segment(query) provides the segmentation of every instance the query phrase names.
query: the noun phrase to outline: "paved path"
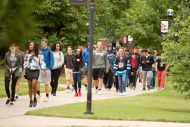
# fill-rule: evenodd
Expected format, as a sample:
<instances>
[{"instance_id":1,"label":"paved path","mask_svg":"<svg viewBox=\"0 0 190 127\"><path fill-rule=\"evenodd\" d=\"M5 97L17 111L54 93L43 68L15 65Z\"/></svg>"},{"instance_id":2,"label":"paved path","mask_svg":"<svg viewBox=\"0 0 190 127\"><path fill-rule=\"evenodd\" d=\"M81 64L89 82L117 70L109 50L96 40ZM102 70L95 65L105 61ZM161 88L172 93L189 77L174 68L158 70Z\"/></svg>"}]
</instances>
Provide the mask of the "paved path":
<instances>
[{"instance_id":1,"label":"paved path","mask_svg":"<svg viewBox=\"0 0 190 127\"><path fill-rule=\"evenodd\" d=\"M98 120L80 119L60 118L50 117L28 116L24 115L27 111L48 107L61 105L75 103L81 102L85 102L86 100L86 90L82 90L83 96L80 98L75 98L73 97L73 93L67 93L63 91L62 92L58 92L56 97L50 96L50 98L49 102L43 102L45 95L43 94L42 93L41 98L36 108L29 108L28 105L29 101L28 96L21 96L18 101L14 103L14 106L6 105L5 104L6 98L4 98L0 99L0 126L5 127L11 126L18 127L29 127L33 126L37 127L56 126L115 126L136 127L186 127L190 127L190 124L178 123L151 122L135 121L129 121L107 120ZM103 90L103 95L98 95L93 92L93 100L98 100L115 98L120 97L115 91L114 89L111 91ZM150 91L142 92L141 87L138 87L136 91L131 90L127 88L127 97L147 93L153 92L155 91Z\"/></svg>"}]
</instances>

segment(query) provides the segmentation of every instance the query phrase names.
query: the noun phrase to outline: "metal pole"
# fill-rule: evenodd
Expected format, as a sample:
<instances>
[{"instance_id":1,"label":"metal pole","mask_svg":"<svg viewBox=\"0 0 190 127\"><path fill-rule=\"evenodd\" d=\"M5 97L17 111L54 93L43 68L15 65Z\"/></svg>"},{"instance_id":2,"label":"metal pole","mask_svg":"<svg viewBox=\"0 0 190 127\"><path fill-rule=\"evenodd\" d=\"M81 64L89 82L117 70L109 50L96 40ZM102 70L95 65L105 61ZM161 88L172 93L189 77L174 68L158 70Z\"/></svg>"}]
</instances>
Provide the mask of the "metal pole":
<instances>
[{"instance_id":1,"label":"metal pole","mask_svg":"<svg viewBox=\"0 0 190 127\"><path fill-rule=\"evenodd\" d=\"M94 0L91 0L90 5L90 16L89 23L90 21L89 28L89 42L90 40L89 47L89 56L88 60L89 58L88 73L88 85L87 100L86 110L85 114L93 114L92 111L92 67L93 51L94 35Z\"/></svg>"}]
</instances>

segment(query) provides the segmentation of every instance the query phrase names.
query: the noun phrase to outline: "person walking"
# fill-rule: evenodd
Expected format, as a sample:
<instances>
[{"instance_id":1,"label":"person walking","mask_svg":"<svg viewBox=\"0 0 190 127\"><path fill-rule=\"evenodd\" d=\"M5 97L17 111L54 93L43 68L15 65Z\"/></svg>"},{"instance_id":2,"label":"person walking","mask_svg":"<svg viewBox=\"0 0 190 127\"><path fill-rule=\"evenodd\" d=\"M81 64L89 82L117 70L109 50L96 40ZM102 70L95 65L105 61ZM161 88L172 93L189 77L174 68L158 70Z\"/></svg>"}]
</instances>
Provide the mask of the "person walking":
<instances>
[{"instance_id":1,"label":"person walking","mask_svg":"<svg viewBox=\"0 0 190 127\"><path fill-rule=\"evenodd\" d=\"M126 94L126 81L127 83L126 76L127 72L129 73L131 69L131 66L129 58L126 57L124 52L124 48L120 47L119 50L119 54L116 58L115 65L114 63L114 68L116 71L117 77L118 75L119 83L119 92L120 96L125 96Z\"/></svg>"},{"instance_id":2,"label":"person walking","mask_svg":"<svg viewBox=\"0 0 190 127\"><path fill-rule=\"evenodd\" d=\"M151 81L151 89L154 89L155 87L156 73L156 65L157 67L156 63L157 59L157 54L158 54L157 50L154 50L153 53L154 64L153 65L153 77Z\"/></svg>"},{"instance_id":3,"label":"person walking","mask_svg":"<svg viewBox=\"0 0 190 127\"><path fill-rule=\"evenodd\" d=\"M73 85L73 58L74 56L72 52L72 48L73 47L69 46L67 48L67 53L64 57L64 61L65 73L66 78L67 90L67 91L65 92L70 93Z\"/></svg>"},{"instance_id":4,"label":"person walking","mask_svg":"<svg viewBox=\"0 0 190 127\"><path fill-rule=\"evenodd\" d=\"M30 100L29 105L29 107L36 107L37 105L36 91L36 87L38 79L40 72L40 62L44 62L42 61L41 61L39 56L38 55L39 51L37 46L38 45L33 42L31 42L29 46L28 52L27 53L25 57L24 65L25 73L25 78L26 78L28 82L28 86L29 90L28 91Z\"/></svg>"},{"instance_id":5,"label":"person walking","mask_svg":"<svg viewBox=\"0 0 190 127\"><path fill-rule=\"evenodd\" d=\"M104 72L106 71L107 74L109 70L109 64L107 56L107 54L103 49L102 43L103 42L99 41L97 43L97 49L94 51L93 56L93 62L92 66L93 70L93 83L96 88L97 93L100 95L102 94L102 88L103 84Z\"/></svg>"},{"instance_id":6,"label":"person walking","mask_svg":"<svg viewBox=\"0 0 190 127\"><path fill-rule=\"evenodd\" d=\"M74 97L82 96L81 91L81 82L83 69L84 65L84 61L82 56L82 52L79 48L78 50L77 48L76 53L73 58L73 75L74 87L75 93Z\"/></svg>"},{"instance_id":7,"label":"person walking","mask_svg":"<svg viewBox=\"0 0 190 127\"><path fill-rule=\"evenodd\" d=\"M24 52L21 51L19 47L20 46L16 46L16 52L20 55L21 59L21 63L22 63L20 67L19 68L19 74L20 72L16 85L15 100L16 99L20 98L19 97L20 81L24 67L24 59L25 55Z\"/></svg>"},{"instance_id":8,"label":"person walking","mask_svg":"<svg viewBox=\"0 0 190 127\"><path fill-rule=\"evenodd\" d=\"M133 51L129 53L129 57L131 65L131 73L129 74L130 86L131 88L135 90L136 88L137 76L137 72L139 68L140 64L140 55L138 53L138 47L134 47Z\"/></svg>"},{"instance_id":9,"label":"person walking","mask_svg":"<svg viewBox=\"0 0 190 127\"><path fill-rule=\"evenodd\" d=\"M152 69L152 65L154 62L153 56L149 54L148 50L146 49L145 48L144 53L146 55L142 56L142 62L141 60L143 75L143 90L146 90L146 83L147 85L148 90L150 90L150 86L153 75Z\"/></svg>"},{"instance_id":10,"label":"person walking","mask_svg":"<svg viewBox=\"0 0 190 127\"><path fill-rule=\"evenodd\" d=\"M105 73L104 80L105 88L109 90L112 88L114 81L114 69L113 69L115 61L116 55L116 53L112 46L113 45L108 45L107 48L107 55L110 67L108 73Z\"/></svg>"},{"instance_id":11,"label":"person walking","mask_svg":"<svg viewBox=\"0 0 190 127\"><path fill-rule=\"evenodd\" d=\"M44 61L46 65L46 69L47 68L45 76L42 77L42 81L45 85L45 90L46 96L44 100L45 102L49 101L49 87L51 80L51 70L53 69L54 65L54 58L53 54L51 50L48 46L48 40L46 39L42 39L41 42L41 49L40 49L44 57Z\"/></svg>"},{"instance_id":12,"label":"person walking","mask_svg":"<svg viewBox=\"0 0 190 127\"><path fill-rule=\"evenodd\" d=\"M81 46L82 54L83 59L85 64L84 67L84 72L83 70L84 74L83 72L84 78L84 84L87 89L88 79L88 69L89 59L88 61L89 53L89 48L84 46Z\"/></svg>"},{"instance_id":13,"label":"person walking","mask_svg":"<svg viewBox=\"0 0 190 127\"><path fill-rule=\"evenodd\" d=\"M56 92L58 87L58 81L60 76L62 65L63 67L64 61L64 56L62 51L62 47L60 42L56 42L52 45L52 49L51 49L53 53L54 61L54 65L52 70L51 71L51 84L50 82L52 89L51 94L54 96L56 96Z\"/></svg>"},{"instance_id":14,"label":"person walking","mask_svg":"<svg viewBox=\"0 0 190 127\"><path fill-rule=\"evenodd\" d=\"M157 79L158 83L158 89L164 89L165 87L165 79L166 73L168 69L169 65L166 65L166 63L164 63L163 59L157 59L156 64Z\"/></svg>"},{"instance_id":15,"label":"person walking","mask_svg":"<svg viewBox=\"0 0 190 127\"><path fill-rule=\"evenodd\" d=\"M22 60L20 55L17 53L16 52L16 47L13 43L13 45L11 45L9 49L10 49L10 51L6 53L4 60L5 64L5 70L4 74L5 78L5 88L6 94L8 98L6 102L6 104L14 105L13 104L15 103L13 103L15 96L15 89L18 78L20 74L20 73L19 69L22 64ZM11 88L11 92L10 94L10 90L9 88L10 82L12 80Z\"/></svg>"}]
</instances>

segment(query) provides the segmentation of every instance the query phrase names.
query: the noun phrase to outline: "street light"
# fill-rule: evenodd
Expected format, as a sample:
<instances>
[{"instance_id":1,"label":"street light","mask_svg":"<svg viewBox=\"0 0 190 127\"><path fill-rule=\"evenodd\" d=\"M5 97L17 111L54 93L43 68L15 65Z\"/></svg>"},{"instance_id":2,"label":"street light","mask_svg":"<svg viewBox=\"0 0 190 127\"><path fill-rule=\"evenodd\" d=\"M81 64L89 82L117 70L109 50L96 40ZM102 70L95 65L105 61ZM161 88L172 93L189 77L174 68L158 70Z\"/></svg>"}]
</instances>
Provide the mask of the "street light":
<instances>
[{"instance_id":1,"label":"street light","mask_svg":"<svg viewBox=\"0 0 190 127\"><path fill-rule=\"evenodd\" d=\"M89 46L89 56L88 60L89 58L88 74L88 87L87 96L86 111L84 114L93 114L92 109L92 64L93 52L94 36L94 0L91 0L90 5L90 11L89 26L89 43L90 41ZM83 5L81 6L87 5L87 0L70 0L70 3L73 5Z\"/></svg>"}]
</instances>

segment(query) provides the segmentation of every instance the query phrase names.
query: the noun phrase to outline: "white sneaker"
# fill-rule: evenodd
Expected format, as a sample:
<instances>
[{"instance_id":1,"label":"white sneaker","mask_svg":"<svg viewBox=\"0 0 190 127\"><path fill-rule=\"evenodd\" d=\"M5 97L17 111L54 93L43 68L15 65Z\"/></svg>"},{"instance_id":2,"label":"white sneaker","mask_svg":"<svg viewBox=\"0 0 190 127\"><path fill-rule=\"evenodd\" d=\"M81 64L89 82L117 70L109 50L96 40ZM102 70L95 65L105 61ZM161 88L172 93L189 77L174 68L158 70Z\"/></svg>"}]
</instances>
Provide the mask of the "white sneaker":
<instances>
[{"instance_id":1,"label":"white sneaker","mask_svg":"<svg viewBox=\"0 0 190 127\"><path fill-rule=\"evenodd\" d=\"M98 94L98 89L95 89L95 94Z\"/></svg>"},{"instance_id":2,"label":"white sneaker","mask_svg":"<svg viewBox=\"0 0 190 127\"><path fill-rule=\"evenodd\" d=\"M124 94L120 93L118 94L121 96Z\"/></svg>"},{"instance_id":3,"label":"white sneaker","mask_svg":"<svg viewBox=\"0 0 190 127\"><path fill-rule=\"evenodd\" d=\"M98 90L98 95L102 95L102 90Z\"/></svg>"},{"instance_id":4,"label":"white sneaker","mask_svg":"<svg viewBox=\"0 0 190 127\"><path fill-rule=\"evenodd\" d=\"M49 97L45 97L44 102L48 102L49 101Z\"/></svg>"},{"instance_id":5,"label":"white sneaker","mask_svg":"<svg viewBox=\"0 0 190 127\"><path fill-rule=\"evenodd\" d=\"M124 92L123 91L122 96L126 96L126 92Z\"/></svg>"},{"instance_id":6,"label":"white sneaker","mask_svg":"<svg viewBox=\"0 0 190 127\"><path fill-rule=\"evenodd\" d=\"M71 91L72 90L68 89L67 88L66 93L70 93Z\"/></svg>"}]
</instances>

